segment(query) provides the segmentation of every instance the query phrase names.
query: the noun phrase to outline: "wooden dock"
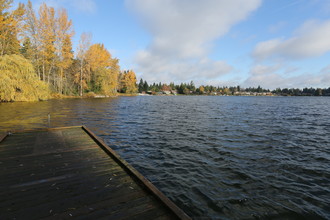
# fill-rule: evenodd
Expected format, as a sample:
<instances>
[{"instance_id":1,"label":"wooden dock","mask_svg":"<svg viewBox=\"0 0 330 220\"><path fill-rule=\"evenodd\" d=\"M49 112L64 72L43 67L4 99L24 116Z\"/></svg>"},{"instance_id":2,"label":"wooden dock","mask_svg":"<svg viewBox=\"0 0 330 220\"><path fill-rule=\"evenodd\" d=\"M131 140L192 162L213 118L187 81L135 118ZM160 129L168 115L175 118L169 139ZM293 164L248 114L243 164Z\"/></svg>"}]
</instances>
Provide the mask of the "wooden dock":
<instances>
[{"instance_id":1,"label":"wooden dock","mask_svg":"<svg viewBox=\"0 0 330 220\"><path fill-rule=\"evenodd\" d=\"M14 132L2 137L0 141L0 219L127 219L190 219L187 215L165 196L145 178L99 139L88 129L83 126L77 127L56 128Z\"/></svg>"}]
</instances>

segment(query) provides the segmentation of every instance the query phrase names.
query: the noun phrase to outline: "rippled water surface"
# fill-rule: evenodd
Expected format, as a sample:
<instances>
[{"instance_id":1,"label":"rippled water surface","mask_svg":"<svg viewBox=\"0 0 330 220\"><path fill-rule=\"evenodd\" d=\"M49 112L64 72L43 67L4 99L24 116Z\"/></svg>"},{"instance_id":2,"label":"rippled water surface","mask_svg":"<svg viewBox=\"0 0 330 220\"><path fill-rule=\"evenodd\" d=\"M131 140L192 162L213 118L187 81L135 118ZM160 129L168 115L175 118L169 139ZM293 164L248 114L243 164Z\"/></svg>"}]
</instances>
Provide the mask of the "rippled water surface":
<instances>
[{"instance_id":1,"label":"rippled water surface","mask_svg":"<svg viewBox=\"0 0 330 220\"><path fill-rule=\"evenodd\" d=\"M330 219L330 98L326 97L227 97L181 96L160 97L152 96L148 97L125 97L105 99L72 99L30 103L0 103L0 131L19 129L44 127L48 125L47 114L51 114L51 126L86 125L104 140L124 158L150 180L188 214L194 218L235 219L273 218L278 219Z\"/></svg>"}]
</instances>

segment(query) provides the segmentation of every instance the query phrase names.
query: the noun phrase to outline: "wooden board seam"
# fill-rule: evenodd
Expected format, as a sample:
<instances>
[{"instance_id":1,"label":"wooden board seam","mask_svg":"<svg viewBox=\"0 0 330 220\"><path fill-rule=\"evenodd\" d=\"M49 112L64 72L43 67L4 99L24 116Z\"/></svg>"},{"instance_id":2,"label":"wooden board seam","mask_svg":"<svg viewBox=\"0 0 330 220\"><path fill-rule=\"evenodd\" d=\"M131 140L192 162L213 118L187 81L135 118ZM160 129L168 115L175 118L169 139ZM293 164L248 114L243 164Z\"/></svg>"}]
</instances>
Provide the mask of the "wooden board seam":
<instances>
[{"instance_id":1,"label":"wooden board seam","mask_svg":"<svg viewBox=\"0 0 330 220\"><path fill-rule=\"evenodd\" d=\"M8 131L11 133L18 133L29 132L44 131L60 130L64 129L77 128L82 128L82 126L80 125L78 126L71 126L61 127L45 128L40 128L21 130L14 130Z\"/></svg>"}]
</instances>

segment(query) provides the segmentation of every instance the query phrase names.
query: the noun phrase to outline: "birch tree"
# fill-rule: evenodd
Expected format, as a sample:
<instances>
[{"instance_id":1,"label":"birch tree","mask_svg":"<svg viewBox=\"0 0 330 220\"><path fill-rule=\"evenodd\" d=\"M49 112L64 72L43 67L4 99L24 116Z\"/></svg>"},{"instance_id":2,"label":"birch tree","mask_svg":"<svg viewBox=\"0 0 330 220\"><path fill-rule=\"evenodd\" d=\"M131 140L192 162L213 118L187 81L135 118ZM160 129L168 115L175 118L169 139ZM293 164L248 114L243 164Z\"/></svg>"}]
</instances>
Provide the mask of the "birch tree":
<instances>
[{"instance_id":1,"label":"birch tree","mask_svg":"<svg viewBox=\"0 0 330 220\"><path fill-rule=\"evenodd\" d=\"M56 30L55 21L56 23L55 14L55 10L53 7L49 7L43 2L39 9L38 32L40 42L40 46L39 48L41 56L42 74L42 78L45 82L46 79L49 85L51 78L51 74L55 64L55 55L56 47L55 49L56 34Z\"/></svg>"},{"instance_id":2,"label":"birch tree","mask_svg":"<svg viewBox=\"0 0 330 220\"><path fill-rule=\"evenodd\" d=\"M30 42L29 43L30 48L25 49L27 50L31 50L24 55L27 58L29 58L34 66L38 76L40 80L41 79L45 80L44 77L42 78L41 73L40 67L41 65L41 56L40 52L41 48L41 39L39 35L40 31L39 30L39 22L30 0L29 0L26 7L25 21L24 32L24 43Z\"/></svg>"},{"instance_id":3,"label":"birch tree","mask_svg":"<svg viewBox=\"0 0 330 220\"><path fill-rule=\"evenodd\" d=\"M90 33L84 33L86 32L82 33L80 38L79 43L77 50L77 58L79 61L80 66L79 73L77 73L75 78L75 82L79 82L80 87L80 89L79 93L81 97L83 94L83 89L86 88L87 88L86 76L84 73L84 68L86 56L86 53L89 48L91 44L92 36Z\"/></svg>"},{"instance_id":4,"label":"birch tree","mask_svg":"<svg viewBox=\"0 0 330 220\"><path fill-rule=\"evenodd\" d=\"M0 54L1 56L7 54L17 54L19 53L20 43L18 37L22 27L21 24L23 19L24 11L24 5L20 3L17 9L13 11L9 11L12 6L13 1L11 0L0 0Z\"/></svg>"},{"instance_id":5,"label":"birch tree","mask_svg":"<svg viewBox=\"0 0 330 220\"><path fill-rule=\"evenodd\" d=\"M56 43L57 62L57 66L59 70L58 73L58 91L59 93L63 93L63 82L65 78L66 80L66 69L72 64L73 60L72 44L71 39L74 34L72 27L72 21L68 19L68 17L67 13L65 9L60 9L58 12L56 35L57 36Z\"/></svg>"}]
</instances>

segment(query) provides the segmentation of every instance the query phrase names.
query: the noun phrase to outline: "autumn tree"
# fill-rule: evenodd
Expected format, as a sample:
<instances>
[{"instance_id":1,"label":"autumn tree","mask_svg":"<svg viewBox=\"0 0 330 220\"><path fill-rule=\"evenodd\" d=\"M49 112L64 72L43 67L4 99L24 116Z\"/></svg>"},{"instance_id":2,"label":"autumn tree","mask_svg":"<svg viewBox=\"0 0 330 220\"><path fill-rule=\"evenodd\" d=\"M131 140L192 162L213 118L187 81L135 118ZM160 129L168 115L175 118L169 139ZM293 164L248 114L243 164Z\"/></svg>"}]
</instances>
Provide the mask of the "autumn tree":
<instances>
[{"instance_id":1,"label":"autumn tree","mask_svg":"<svg viewBox=\"0 0 330 220\"><path fill-rule=\"evenodd\" d=\"M23 41L22 47L21 45L20 51L21 55L22 55L27 59L31 61L33 60L33 55L34 51L30 40L31 39L27 38Z\"/></svg>"},{"instance_id":2,"label":"autumn tree","mask_svg":"<svg viewBox=\"0 0 330 220\"><path fill-rule=\"evenodd\" d=\"M123 75L123 78L121 82L122 86L122 91L125 93L134 94L132 93L137 93L138 89L137 88L137 84L136 86L137 81L136 76L133 70L128 70L130 71L125 71Z\"/></svg>"},{"instance_id":3,"label":"autumn tree","mask_svg":"<svg viewBox=\"0 0 330 220\"><path fill-rule=\"evenodd\" d=\"M171 87L166 84L163 84L161 88L161 91L170 91L171 89Z\"/></svg>"},{"instance_id":4,"label":"autumn tree","mask_svg":"<svg viewBox=\"0 0 330 220\"><path fill-rule=\"evenodd\" d=\"M17 54L19 53L20 43L18 37L22 27L22 23L24 12L24 5L20 3L19 4L17 9L12 11L9 10L12 6L13 1L11 0L0 0L0 54L1 56L7 54Z\"/></svg>"},{"instance_id":5,"label":"autumn tree","mask_svg":"<svg viewBox=\"0 0 330 220\"><path fill-rule=\"evenodd\" d=\"M22 49L21 47L21 52L25 57L30 59L34 65L40 79L47 82L52 85L53 90L59 93L63 93L69 82L67 80L68 74L66 73L73 61L72 41L71 40L74 33L71 20L69 19L65 9L60 9L56 10L52 7L48 7L46 3L41 4L37 16L33 8L31 1L28 1L26 8L24 35L24 41Z\"/></svg>"},{"instance_id":6,"label":"autumn tree","mask_svg":"<svg viewBox=\"0 0 330 220\"><path fill-rule=\"evenodd\" d=\"M112 95L116 94L118 83L117 78L118 80L119 68L119 59L112 59L110 52L105 48L103 44L93 44L86 53L86 57L87 65L89 69L89 75L87 78L89 86L89 90L107 95Z\"/></svg>"},{"instance_id":7,"label":"autumn tree","mask_svg":"<svg viewBox=\"0 0 330 220\"><path fill-rule=\"evenodd\" d=\"M42 66L42 79L45 80L47 79L47 81L49 84L51 79L53 68L54 70L56 56L55 55L56 47L55 49L56 33L56 25L55 10L53 7L49 7L43 2L39 9L38 32L40 43L39 51L40 51Z\"/></svg>"},{"instance_id":8,"label":"autumn tree","mask_svg":"<svg viewBox=\"0 0 330 220\"><path fill-rule=\"evenodd\" d=\"M78 71L75 75L75 83L78 83L80 91L79 92L80 96L84 95L83 94L83 89L88 87L87 86L86 78L87 80L86 71L84 71L84 67L86 58L86 53L89 48L91 43L92 35L84 32L81 36L79 42L79 44L77 50L77 58L79 61L79 73Z\"/></svg>"},{"instance_id":9,"label":"autumn tree","mask_svg":"<svg viewBox=\"0 0 330 220\"><path fill-rule=\"evenodd\" d=\"M205 90L206 89L202 86L199 87L199 92L200 94L204 94Z\"/></svg>"},{"instance_id":10,"label":"autumn tree","mask_svg":"<svg viewBox=\"0 0 330 220\"><path fill-rule=\"evenodd\" d=\"M228 87L225 87L223 90L223 94L226 95L230 95L231 93Z\"/></svg>"},{"instance_id":11,"label":"autumn tree","mask_svg":"<svg viewBox=\"0 0 330 220\"><path fill-rule=\"evenodd\" d=\"M30 60L34 66L34 67L37 72L39 79L42 79L40 67L41 65L40 42L38 19L32 5L31 1L29 0L26 6L25 20L24 18L25 23L23 31L24 31L24 36L23 45L21 49L21 54L26 58Z\"/></svg>"},{"instance_id":12,"label":"autumn tree","mask_svg":"<svg viewBox=\"0 0 330 220\"><path fill-rule=\"evenodd\" d=\"M58 15L56 29L56 47L57 61L56 63L59 71L58 72L58 91L59 93L63 93L63 82L66 77L65 70L72 64L73 60L72 44L71 39L74 33L72 29L72 21L68 19L68 17L67 13L65 9L61 9L58 11Z\"/></svg>"},{"instance_id":13,"label":"autumn tree","mask_svg":"<svg viewBox=\"0 0 330 220\"><path fill-rule=\"evenodd\" d=\"M112 57L103 44L97 44L91 45L91 35L83 32L77 50L77 56L74 58L72 46L72 38L74 33L72 22L69 18L65 9L57 9L50 7L45 3L41 4L37 13L34 9L30 0L28 0L27 5L19 4L17 10L11 10L13 0L0 0L0 56L15 54L21 54L21 57L12 57L6 59L3 69L7 71L5 75L0 72L3 81L1 82L2 95L7 89L6 98L2 96L1 100L28 100L28 98L23 98L22 94L27 97L25 91L28 91L34 94L27 86L23 89L18 86L17 82L21 82L22 78L38 87L34 87L37 93L39 88L43 88L44 82L48 84L46 91L49 88L54 92L62 94L79 94L82 96L84 90L110 95L116 94L118 89L120 73L119 60ZM13 76L18 78L8 78L9 70L14 71ZM14 58L17 58L18 63L12 62ZM35 78L31 77L34 70ZM10 67L10 65L16 65L16 67ZM25 73L28 78L24 78ZM34 80L39 78L39 82Z\"/></svg>"}]
</instances>

